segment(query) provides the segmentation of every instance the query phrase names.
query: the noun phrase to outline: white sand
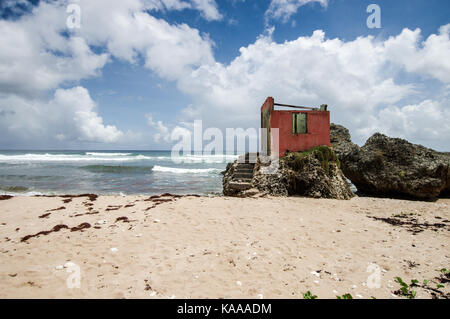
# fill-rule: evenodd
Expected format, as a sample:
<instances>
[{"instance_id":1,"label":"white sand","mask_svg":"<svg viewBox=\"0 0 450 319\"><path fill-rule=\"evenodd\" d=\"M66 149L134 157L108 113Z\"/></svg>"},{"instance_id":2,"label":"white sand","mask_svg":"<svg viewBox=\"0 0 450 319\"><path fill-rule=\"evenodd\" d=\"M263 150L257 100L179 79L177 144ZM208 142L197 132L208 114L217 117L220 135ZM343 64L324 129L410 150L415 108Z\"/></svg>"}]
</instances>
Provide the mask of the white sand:
<instances>
[{"instance_id":1,"label":"white sand","mask_svg":"<svg viewBox=\"0 0 450 319\"><path fill-rule=\"evenodd\" d=\"M437 223L450 220L450 200L444 199L434 202L428 202L365 198L355 198L349 201L299 198L270 198L246 199L214 197L210 198L183 197L146 211L154 203L143 201L149 197L113 197L99 197L93 204L91 212L99 211L98 215L87 215L90 200L85 197L75 198L69 203L63 203L63 198L18 197L0 201L0 298L7 298L276 298L302 298L301 293L309 290L320 298L334 298L338 294L350 293L356 298L395 298L391 293L400 287L393 279L398 275L406 281L417 279L421 282L425 279L431 280L430 285L435 287L440 268L450 268L450 224L436 231L429 229L414 235L403 226L393 226L382 221L373 220L370 216L387 217L404 212L421 214L414 216L421 222ZM80 231L72 232L67 228L21 242L24 236L52 229L55 225L62 224L72 227L88 222L93 227ZM370 273L366 269L373 262L381 269L380 288L368 288L366 282ZM77 265L80 271L80 288L68 288L66 281L69 276L76 275ZM417 287L418 298L431 298L430 292ZM122 205L120 209L107 211L107 206ZM119 217L127 217L131 222L115 221ZM62 210L45 212L62 206L67 207ZM448 284L442 291L449 293ZM49 213L47 219L38 217Z\"/></svg>"}]
</instances>

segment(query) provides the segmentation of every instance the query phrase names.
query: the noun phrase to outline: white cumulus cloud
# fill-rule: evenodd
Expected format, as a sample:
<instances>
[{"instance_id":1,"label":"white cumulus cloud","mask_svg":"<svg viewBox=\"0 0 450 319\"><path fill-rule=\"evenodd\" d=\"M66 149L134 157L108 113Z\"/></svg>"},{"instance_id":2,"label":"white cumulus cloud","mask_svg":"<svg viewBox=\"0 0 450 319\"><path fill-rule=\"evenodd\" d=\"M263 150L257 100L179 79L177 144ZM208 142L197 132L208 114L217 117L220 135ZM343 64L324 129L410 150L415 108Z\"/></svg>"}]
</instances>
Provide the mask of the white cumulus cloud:
<instances>
[{"instance_id":1,"label":"white cumulus cloud","mask_svg":"<svg viewBox=\"0 0 450 319\"><path fill-rule=\"evenodd\" d=\"M110 125L103 125L103 119L95 112L96 105L85 88L81 87L77 87L65 90L63 89L58 89L55 93L55 98L50 102L51 107L58 108L64 113L73 114L74 124L74 128L77 132L76 136L82 141L95 142L112 143L118 141L119 138L123 136L123 133L114 126Z\"/></svg>"},{"instance_id":2,"label":"white cumulus cloud","mask_svg":"<svg viewBox=\"0 0 450 319\"><path fill-rule=\"evenodd\" d=\"M271 19L269 18L280 20L283 22L287 22L291 16L297 12L300 7L305 5L309 3L318 3L324 7L327 7L328 3L328 0L272 0L265 14L267 19Z\"/></svg>"},{"instance_id":3,"label":"white cumulus cloud","mask_svg":"<svg viewBox=\"0 0 450 319\"><path fill-rule=\"evenodd\" d=\"M163 5L167 9L179 9L193 7L214 20L214 10L208 9L208 5L216 8L215 1L189 1L187 6L181 1L150 1L130 0L113 2L104 0L90 1L83 0L77 2L81 10L81 29L68 29L66 22L68 15L66 11L68 1L50 2L43 1L33 9L31 14L26 14L15 20L0 20L0 100L0 132L3 133L2 140L8 142L15 139L19 141L46 140L114 143L128 136L136 136L133 132L125 134L114 126L104 124L102 119L95 111L95 105L86 89L78 86L80 80L101 75L101 70L112 57L133 63L137 63L137 57L143 57L145 66L166 79L176 79L203 64L214 63L210 40L185 24L171 25L162 19L156 19L144 10L158 9L155 4ZM93 46L100 49L100 53L94 53ZM71 89L60 89L61 85L66 87L75 86ZM53 94L55 98L51 100L45 96ZM65 124L59 132L60 122Z\"/></svg>"},{"instance_id":4,"label":"white cumulus cloud","mask_svg":"<svg viewBox=\"0 0 450 319\"><path fill-rule=\"evenodd\" d=\"M434 78L446 83L450 83L450 23L440 28L438 34L431 34L425 41L421 42L421 30L417 29L413 31L408 29L404 29L401 34L395 37L390 37L385 43L385 53L389 60L396 64L403 66L408 72L417 73Z\"/></svg>"},{"instance_id":5,"label":"white cumulus cloud","mask_svg":"<svg viewBox=\"0 0 450 319\"><path fill-rule=\"evenodd\" d=\"M332 120L348 127L357 142L361 143L377 130L417 141L427 141L428 145L443 149L449 149L448 134L450 75L449 54L450 50L449 25L442 26L437 32L423 39L420 29L403 31L384 40L364 35L348 42L339 38L329 39L322 30L314 31L311 35L280 43L273 40L271 34L260 36L254 42L240 49L238 56L228 64L216 62L212 48L214 44L209 36L185 24L170 24L149 14L148 10L176 10L195 9L214 20L221 17L215 1L161 0L91 1L79 0L82 16L80 29L67 30L64 2L41 2L31 13L13 21L0 20L0 122L1 140L44 138L62 141L73 140L110 143L124 140L128 135L116 127L105 123L96 110L96 106L86 89L81 87L78 81L89 77L101 75L101 70L107 62L116 59L145 67L166 80L174 81L179 89L190 97L192 103L178 115L184 121L202 119L204 127L259 127L259 108L268 95L281 102L313 106L327 103L330 107ZM155 132L154 138L162 143L168 143L170 131L189 132L189 127L178 122L166 123L149 118L149 124ZM273 18L284 19L309 1L273 0L267 14ZM315 1L326 7L328 1Z\"/></svg>"},{"instance_id":6,"label":"white cumulus cloud","mask_svg":"<svg viewBox=\"0 0 450 319\"><path fill-rule=\"evenodd\" d=\"M0 116L0 127L3 139L13 135L17 142L26 143L28 141L52 141L80 142L113 143L119 141L125 134L119 130L114 126L104 124L102 119L97 112L97 105L91 98L87 90L82 87L75 87L70 89L57 89L52 98L48 99L42 98L38 99L34 98L21 97L16 95L0 95L0 109L10 111L3 116Z\"/></svg>"},{"instance_id":7,"label":"white cumulus cloud","mask_svg":"<svg viewBox=\"0 0 450 319\"><path fill-rule=\"evenodd\" d=\"M222 14L218 11L218 6L215 0L151 0L145 0L145 3L148 9L159 10L178 10L191 9L198 10L203 17L208 21L219 20L223 18Z\"/></svg>"},{"instance_id":8,"label":"white cumulus cloud","mask_svg":"<svg viewBox=\"0 0 450 319\"><path fill-rule=\"evenodd\" d=\"M60 85L69 81L76 81L93 76L99 75L101 68L108 62L108 54L95 54L83 38L77 37L67 38L61 34L65 29L65 19L66 15L63 7L56 5L50 5L44 2L33 11L33 15L24 16L20 19L15 21L0 20L0 92L34 95L42 91L56 88Z\"/></svg>"},{"instance_id":9,"label":"white cumulus cloud","mask_svg":"<svg viewBox=\"0 0 450 319\"><path fill-rule=\"evenodd\" d=\"M218 63L201 66L188 75L179 79L179 87L193 97L193 103L183 111L187 118L202 118L206 124L222 127L259 127L259 107L268 95L274 96L279 102L312 106L318 106L326 102L330 107L332 120L349 127L357 142L361 143L379 128L387 133L420 141L429 135L434 137L432 145L439 148L448 148L447 127L444 112L449 106L441 96L449 93L447 78L450 71L446 54L449 50L448 26L443 26L437 34L433 34L423 41L419 41L420 31L403 30L400 34L382 42L370 36L358 38L350 42L337 39L327 39L324 32L317 30L310 36L300 37L296 40L277 43L269 36L260 37L255 43L240 49L240 55L227 65ZM383 114L390 110L397 110L401 113L408 113L407 105L421 105L426 100L436 107L429 109L427 116L435 118L434 122L425 122L428 128L414 132L399 123L400 131L394 129L395 125L382 125ZM408 115L409 125L423 126L419 116ZM418 60L416 64L409 60L411 55ZM421 77L421 81L416 80L417 75ZM410 33L415 36L404 37ZM394 44L399 47L393 50Z\"/></svg>"}]
</instances>

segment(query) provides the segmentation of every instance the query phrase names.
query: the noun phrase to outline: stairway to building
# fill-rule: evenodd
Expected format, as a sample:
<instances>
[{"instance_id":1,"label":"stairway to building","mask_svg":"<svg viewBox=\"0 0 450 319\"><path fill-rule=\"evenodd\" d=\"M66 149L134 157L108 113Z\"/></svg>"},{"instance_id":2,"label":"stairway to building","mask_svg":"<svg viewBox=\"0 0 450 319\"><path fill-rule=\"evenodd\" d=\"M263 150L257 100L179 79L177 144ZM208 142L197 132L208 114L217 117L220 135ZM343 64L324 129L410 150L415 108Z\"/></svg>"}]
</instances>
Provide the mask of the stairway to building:
<instances>
[{"instance_id":1,"label":"stairway to building","mask_svg":"<svg viewBox=\"0 0 450 319\"><path fill-rule=\"evenodd\" d=\"M235 169L229 186L237 191L244 191L252 188L252 184L253 174L254 168L258 154L256 153L247 153L238 158L238 163Z\"/></svg>"}]
</instances>

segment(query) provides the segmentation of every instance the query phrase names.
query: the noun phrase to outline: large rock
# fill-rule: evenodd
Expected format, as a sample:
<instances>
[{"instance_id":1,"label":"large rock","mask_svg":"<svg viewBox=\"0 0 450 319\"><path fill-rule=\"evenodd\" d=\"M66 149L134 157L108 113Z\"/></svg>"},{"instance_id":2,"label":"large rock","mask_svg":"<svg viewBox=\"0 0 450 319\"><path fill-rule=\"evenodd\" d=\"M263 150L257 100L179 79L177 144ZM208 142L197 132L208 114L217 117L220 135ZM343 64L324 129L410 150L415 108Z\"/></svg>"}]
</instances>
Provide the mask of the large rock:
<instances>
[{"instance_id":1,"label":"large rock","mask_svg":"<svg viewBox=\"0 0 450 319\"><path fill-rule=\"evenodd\" d=\"M261 160L257 160L253 181L254 187L258 189L261 193L270 195L275 196L287 196L289 195L287 187L288 182L287 177L280 168L279 162L275 163L268 161L264 164ZM273 167L270 171L270 163Z\"/></svg>"},{"instance_id":2,"label":"large rock","mask_svg":"<svg viewBox=\"0 0 450 319\"><path fill-rule=\"evenodd\" d=\"M237 195L239 191L233 187L231 187L232 180L238 163L237 161L236 161L232 163L228 163L224 172L222 172L224 176L223 177L222 181L223 189L223 194L226 196L235 196Z\"/></svg>"},{"instance_id":3,"label":"large rock","mask_svg":"<svg viewBox=\"0 0 450 319\"><path fill-rule=\"evenodd\" d=\"M332 124L331 128L330 137L333 147L341 162L341 167L346 177L350 179L360 192L368 195L398 197L407 197L419 199L433 199L450 191L450 157L448 153L441 153L420 145L413 144L403 139L393 138L377 133L368 139L365 145L360 147L352 143L348 130L341 126Z\"/></svg>"},{"instance_id":4,"label":"large rock","mask_svg":"<svg viewBox=\"0 0 450 319\"><path fill-rule=\"evenodd\" d=\"M359 152L359 146L353 143L352 144L351 136L348 129L343 126L331 123L330 128L330 142L336 154L341 161L342 162L346 157Z\"/></svg>"},{"instance_id":5,"label":"large rock","mask_svg":"<svg viewBox=\"0 0 450 319\"><path fill-rule=\"evenodd\" d=\"M264 171L264 164L258 162L253 180L253 186L258 189L263 193L279 196L294 195L319 198L349 199L354 196L344 176L339 168L339 164L333 151L327 147L318 147L308 152L296 153L291 153L280 159L278 169L271 174Z\"/></svg>"}]
</instances>

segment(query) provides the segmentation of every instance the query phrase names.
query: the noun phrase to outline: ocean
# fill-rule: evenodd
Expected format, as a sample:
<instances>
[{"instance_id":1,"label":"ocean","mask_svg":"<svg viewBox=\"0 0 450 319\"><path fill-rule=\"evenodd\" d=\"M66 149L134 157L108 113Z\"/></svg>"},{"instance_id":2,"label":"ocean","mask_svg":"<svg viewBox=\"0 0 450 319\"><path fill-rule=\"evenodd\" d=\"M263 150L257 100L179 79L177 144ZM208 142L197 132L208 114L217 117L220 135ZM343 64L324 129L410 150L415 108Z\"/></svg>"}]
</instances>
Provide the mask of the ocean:
<instances>
[{"instance_id":1,"label":"ocean","mask_svg":"<svg viewBox=\"0 0 450 319\"><path fill-rule=\"evenodd\" d=\"M170 151L0 151L0 194L7 195L28 195L73 194L92 193L104 195L159 194L168 192L178 194L216 194L222 192L222 177L221 173L225 168L227 163L236 160L238 155L197 155L193 154L180 157L183 163L177 164L172 160Z\"/></svg>"}]
</instances>

